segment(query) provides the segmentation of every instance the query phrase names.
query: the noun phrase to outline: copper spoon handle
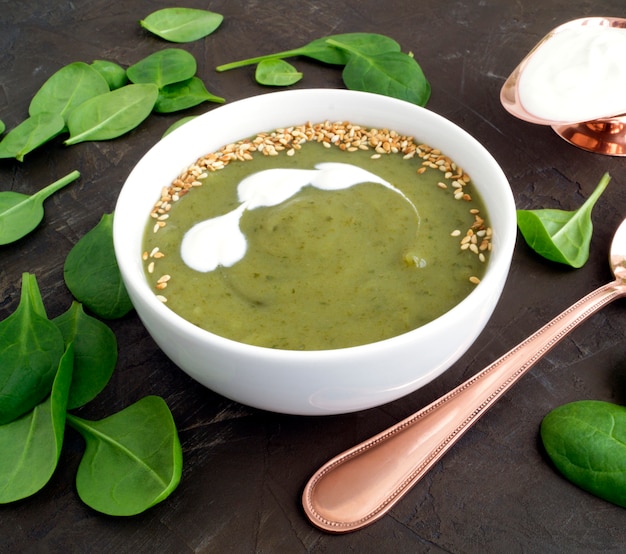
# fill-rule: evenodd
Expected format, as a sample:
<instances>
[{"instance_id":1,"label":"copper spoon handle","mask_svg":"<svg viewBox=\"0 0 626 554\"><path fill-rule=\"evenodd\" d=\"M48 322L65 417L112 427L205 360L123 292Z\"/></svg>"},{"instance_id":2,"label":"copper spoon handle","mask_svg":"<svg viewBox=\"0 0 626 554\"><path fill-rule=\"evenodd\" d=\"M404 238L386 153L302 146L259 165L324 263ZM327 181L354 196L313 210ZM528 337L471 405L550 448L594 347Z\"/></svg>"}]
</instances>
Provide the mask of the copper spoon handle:
<instances>
[{"instance_id":1,"label":"copper spoon handle","mask_svg":"<svg viewBox=\"0 0 626 554\"><path fill-rule=\"evenodd\" d=\"M315 526L329 532L342 533L357 530L377 520L390 510L410 489L499 398L560 340L585 319L615 299L626 295L626 286L620 278L592 292L569 308L499 359L453 390L408 418L332 459L319 469L310 479L303 492L303 506L307 516Z\"/></svg>"}]
</instances>

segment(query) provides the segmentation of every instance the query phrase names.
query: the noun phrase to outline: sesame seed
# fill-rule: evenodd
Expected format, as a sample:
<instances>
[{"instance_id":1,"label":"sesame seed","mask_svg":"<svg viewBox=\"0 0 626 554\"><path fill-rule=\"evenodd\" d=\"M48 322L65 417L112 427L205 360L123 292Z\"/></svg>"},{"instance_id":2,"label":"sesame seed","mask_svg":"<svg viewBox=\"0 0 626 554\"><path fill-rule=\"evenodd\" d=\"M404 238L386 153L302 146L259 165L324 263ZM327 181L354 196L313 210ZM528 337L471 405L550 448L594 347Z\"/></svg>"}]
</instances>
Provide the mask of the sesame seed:
<instances>
[{"instance_id":1,"label":"sesame seed","mask_svg":"<svg viewBox=\"0 0 626 554\"><path fill-rule=\"evenodd\" d=\"M478 284L480 283L480 279L479 278L475 276L471 276L469 279L470 282L474 284Z\"/></svg>"}]
</instances>

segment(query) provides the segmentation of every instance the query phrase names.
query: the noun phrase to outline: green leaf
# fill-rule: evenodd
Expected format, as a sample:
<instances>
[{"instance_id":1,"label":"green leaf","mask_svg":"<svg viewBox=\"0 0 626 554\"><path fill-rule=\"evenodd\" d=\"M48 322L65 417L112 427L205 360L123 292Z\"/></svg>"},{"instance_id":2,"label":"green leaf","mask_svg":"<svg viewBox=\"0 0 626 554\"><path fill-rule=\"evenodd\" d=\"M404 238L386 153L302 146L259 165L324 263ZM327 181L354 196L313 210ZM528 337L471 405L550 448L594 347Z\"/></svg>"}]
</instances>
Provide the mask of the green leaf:
<instances>
[{"instance_id":1,"label":"green leaf","mask_svg":"<svg viewBox=\"0 0 626 554\"><path fill-rule=\"evenodd\" d=\"M197 68L196 60L191 54L184 50L175 48L170 48L159 51L148 56L127 69L127 75L131 82L138 84L143 83L147 83L156 84L160 89L166 85L183 81L189 79L195 75Z\"/></svg>"},{"instance_id":2,"label":"green leaf","mask_svg":"<svg viewBox=\"0 0 626 554\"><path fill-rule=\"evenodd\" d=\"M68 423L82 434L86 442L86 450L78 469L76 484L80 498L93 509L109 515L126 516L138 514L167 498L180 482L182 471L182 452L175 424L167 405L160 397L148 396L119 412L99 421L88 421L69 414L67 418Z\"/></svg>"},{"instance_id":3,"label":"green leaf","mask_svg":"<svg viewBox=\"0 0 626 554\"><path fill-rule=\"evenodd\" d=\"M188 8L177 7L160 9L148 15L145 19L140 21L141 26L152 33L168 41L178 43L185 43L200 39L212 33L219 27L223 20L223 16L207 10Z\"/></svg>"},{"instance_id":4,"label":"green leaf","mask_svg":"<svg viewBox=\"0 0 626 554\"><path fill-rule=\"evenodd\" d=\"M294 66L281 59L274 58L261 61L257 66L255 74L255 79L259 84L271 86L288 86L293 84L302 79L303 74L297 70Z\"/></svg>"},{"instance_id":5,"label":"green leaf","mask_svg":"<svg viewBox=\"0 0 626 554\"><path fill-rule=\"evenodd\" d=\"M570 403L551 411L543 420L541 426L541 438L548 454L559 471L571 482L599 497L626 508L626 408L612 403L588 400Z\"/></svg>"},{"instance_id":6,"label":"green leaf","mask_svg":"<svg viewBox=\"0 0 626 554\"><path fill-rule=\"evenodd\" d=\"M29 117L8 133L6 135L0 143L0 158L15 158L19 161L23 161L25 155L62 133L65 129L65 120L59 114L42 112Z\"/></svg>"},{"instance_id":7,"label":"green leaf","mask_svg":"<svg viewBox=\"0 0 626 554\"><path fill-rule=\"evenodd\" d=\"M64 268L64 276L66 284L73 297L98 316L107 319L114 319L122 317L130 311L133 307L123 282L114 252L112 227L113 221L113 214L104 214L98 224L83 236L70 251L65 261Z\"/></svg>"},{"instance_id":8,"label":"green leaf","mask_svg":"<svg viewBox=\"0 0 626 554\"><path fill-rule=\"evenodd\" d=\"M65 120L71 110L90 98L107 92L109 87L106 81L98 71L84 62L75 62L63 67L51 76L38 91L32 99L29 108L29 115L33 116L42 113L52 113L62 116Z\"/></svg>"},{"instance_id":9,"label":"green leaf","mask_svg":"<svg viewBox=\"0 0 626 554\"><path fill-rule=\"evenodd\" d=\"M8 244L17 240L28 234L38 226L44 215L43 203L48 197L80 176L78 170L73 172L46 187L33 195L28 195L11 191L0 192L0 245Z\"/></svg>"},{"instance_id":10,"label":"green leaf","mask_svg":"<svg viewBox=\"0 0 626 554\"><path fill-rule=\"evenodd\" d=\"M66 146L85 141L109 140L120 136L134 129L149 116L154 106L158 95L158 88L153 84L131 84L88 100L72 111L69 115L67 123L70 133L70 138L65 141Z\"/></svg>"},{"instance_id":11,"label":"green leaf","mask_svg":"<svg viewBox=\"0 0 626 554\"><path fill-rule=\"evenodd\" d=\"M162 136L162 138L166 136L172 132L186 123L196 118L198 116L187 116L189 117L184 117L178 120L169 127L166 130Z\"/></svg>"},{"instance_id":12,"label":"green leaf","mask_svg":"<svg viewBox=\"0 0 626 554\"><path fill-rule=\"evenodd\" d=\"M46 400L27 414L12 422L0 427L0 503L7 503L22 499L34 494L44 487L54 473L60 456L64 435L66 415L66 404L72 376L73 348L70 344L60 361L51 393Z\"/></svg>"},{"instance_id":13,"label":"green leaf","mask_svg":"<svg viewBox=\"0 0 626 554\"><path fill-rule=\"evenodd\" d=\"M373 33L348 33L319 38L301 47L277 53L255 57L218 66L216 70L220 72L244 66L256 64L268 59L284 58L298 56L305 56L326 63L336 65L345 65L349 59L349 55L345 50L337 48L330 43L328 39L334 39L366 55L371 55L395 51L400 51L400 46L396 41L387 36Z\"/></svg>"},{"instance_id":14,"label":"green leaf","mask_svg":"<svg viewBox=\"0 0 626 554\"><path fill-rule=\"evenodd\" d=\"M605 173L593 193L577 211L568 211L553 209L527 210L517 210L517 223L521 233L529 246L537 253L546 259L576 268L582 267L589 258L589 251L593 228L591 217L592 209L600 196L610 181L610 175Z\"/></svg>"},{"instance_id":15,"label":"green leaf","mask_svg":"<svg viewBox=\"0 0 626 554\"><path fill-rule=\"evenodd\" d=\"M421 68L413 56L400 52L385 52L380 54L370 55L336 39L332 39L327 42L336 47L352 53L343 71L342 76L344 83L348 89L375 93L401 99L424 107L430 98L431 88Z\"/></svg>"},{"instance_id":16,"label":"green leaf","mask_svg":"<svg viewBox=\"0 0 626 554\"><path fill-rule=\"evenodd\" d=\"M0 134L4 133L6 127L5 123L1 120L0 121Z\"/></svg>"},{"instance_id":17,"label":"green leaf","mask_svg":"<svg viewBox=\"0 0 626 554\"><path fill-rule=\"evenodd\" d=\"M101 392L109 381L116 365L118 353L116 337L112 330L104 323L86 314L81 304L77 302L73 302L69 310L63 314L52 320L62 333L66 345L73 344L74 348L74 369L67 410L77 408L89 402Z\"/></svg>"},{"instance_id":18,"label":"green leaf","mask_svg":"<svg viewBox=\"0 0 626 554\"><path fill-rule=\"evenodd\" d=\"M22 277L21 299L16 311L0 323L0 425L10 422L31 410L49 394L64 348L63 338L59 330L47 317L35 275L24 273Z\"/></svg>"},{"instance_id":19,"label":"green leaf","mask_svg":"<svg viewBox=\"0 0 626 554\"><path fill-rule=\"evenodd\" d=\"M110 90L115 90L128 84L128 78L126 74L126 70L117 63L105 60L96 60L91 63L91 67L97 71L106 81Z\"/></svg>"},{"instance_id":20,"label":"green leaf","mask_svg":"<svg viewBox=\"0 0 626 554\"><path fill-rule=\"evenodd\" d=\"M168 113L183 110L197 105L205 101L209 101L219 103L224 103L225 99L212 94L207 91L202 80L195 76L187 80L164 86L160 91L153 111L160 113Z\"/></svg>"}]
</instances>

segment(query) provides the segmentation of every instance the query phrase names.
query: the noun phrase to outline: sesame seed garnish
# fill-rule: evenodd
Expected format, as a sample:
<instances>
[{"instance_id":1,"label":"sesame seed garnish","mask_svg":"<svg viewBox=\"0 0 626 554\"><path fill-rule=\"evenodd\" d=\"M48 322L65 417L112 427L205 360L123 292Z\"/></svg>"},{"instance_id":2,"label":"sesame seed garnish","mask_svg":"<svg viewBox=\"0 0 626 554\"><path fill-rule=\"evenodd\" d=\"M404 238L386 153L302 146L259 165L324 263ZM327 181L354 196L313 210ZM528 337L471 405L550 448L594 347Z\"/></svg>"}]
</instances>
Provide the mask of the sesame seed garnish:
<instances>
[{"instance_id":1,"label":"sesame seed garnish","mask_svg":"<svg viewBox=\"0 0 626 554\"><path fill-rule=\"evenodd\" d=\"M480 279L479 278L475 276L471 276L469 279L470 282L474 284L478 284L480 283Z\"/></svg>"}]
</instances>

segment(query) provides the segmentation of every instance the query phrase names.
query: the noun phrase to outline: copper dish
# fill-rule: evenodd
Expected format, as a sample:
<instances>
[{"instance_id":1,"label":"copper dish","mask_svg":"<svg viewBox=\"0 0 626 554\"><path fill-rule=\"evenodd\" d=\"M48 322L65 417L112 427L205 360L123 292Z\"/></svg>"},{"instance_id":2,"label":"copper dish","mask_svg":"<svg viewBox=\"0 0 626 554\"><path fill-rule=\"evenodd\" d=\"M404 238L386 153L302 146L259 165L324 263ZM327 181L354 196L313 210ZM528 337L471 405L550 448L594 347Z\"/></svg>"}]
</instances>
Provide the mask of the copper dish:
<instances>
[{"instance_id":1,"label":"copper dish","mask_svg":"<svg viewBox=\"0 0 626 554\"><path fill-rule=\"evenodd\" d=\"M519 119L532 123L551 126L556 133L570 143L585 150L600 154L616 156L626 156L626 114L609 114L605 117L591 121L558 122L539 118L526 111L519 98L518 80L530 60L544 42L563 30L568 28L586 26L626 28L626 19L611 17L588 17L567 22L554 29L537 44L521 62L508 78L501 89L500 98L502 104L507 111Z\"/></svg>"}]
</instances>

